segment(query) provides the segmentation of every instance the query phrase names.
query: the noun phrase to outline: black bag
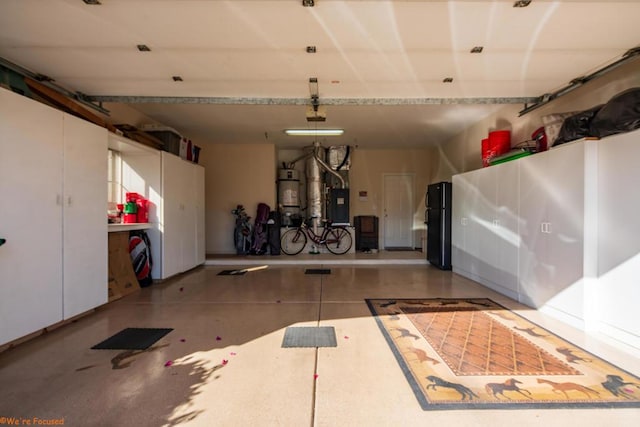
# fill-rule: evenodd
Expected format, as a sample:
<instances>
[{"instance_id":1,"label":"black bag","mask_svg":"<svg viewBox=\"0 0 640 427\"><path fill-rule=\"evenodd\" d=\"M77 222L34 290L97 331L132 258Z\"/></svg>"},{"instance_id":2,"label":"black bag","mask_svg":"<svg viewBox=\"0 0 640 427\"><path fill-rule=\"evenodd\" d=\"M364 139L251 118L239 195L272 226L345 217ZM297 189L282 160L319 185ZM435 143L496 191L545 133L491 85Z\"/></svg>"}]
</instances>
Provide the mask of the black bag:
<instances>
[{"instance_id":1,"label":"black bag","mask_svg":"<svg viewBox=\"0 0 640 427\"><path fill-rule=\"evenodd\" d=\"M280 255L281 249L280 231L281 229L281 214L277 211L271 211L269 215L269 219L267 223L267 228L269 251L270 255Z\"/></svg>"},{"instance_id":2,"label":"black bag","mask_svg":"<svg viewBox=\"0 0 640 427\"><path fill-rule=\"evenodd\" d=\"M257 209L257 210L253 233L253 240L250 253L254 255L262 255L266 253L266 247L268 243L267 234L267 223L269 218L270 208L266 203L259 203Z\"/></svg>"},{"instance_id":3,"label":"black bag","mask_svg":"<svg viewBox=\"0 0 640 427\"><path fill-rule=\"evenodd\" d=\"M616 95L605 104L596 115L591 122L590 131L591 135L600 138L615 134L628 132L640 128L640 88L631 88Z\"/></svg>"},{"instance_id":4,"label":"black bag","mask_svg":"<svg viewBox=\"0 0 640 427\"><path fill-rule=\"evenodd\" d=\"M582 111L565 119L564 120L557 138L554 143L554 146L590 136L591 136L590 126L595 116L601 109L603 106L602 104L584 111Z\"/></svg>"}]
</instances>

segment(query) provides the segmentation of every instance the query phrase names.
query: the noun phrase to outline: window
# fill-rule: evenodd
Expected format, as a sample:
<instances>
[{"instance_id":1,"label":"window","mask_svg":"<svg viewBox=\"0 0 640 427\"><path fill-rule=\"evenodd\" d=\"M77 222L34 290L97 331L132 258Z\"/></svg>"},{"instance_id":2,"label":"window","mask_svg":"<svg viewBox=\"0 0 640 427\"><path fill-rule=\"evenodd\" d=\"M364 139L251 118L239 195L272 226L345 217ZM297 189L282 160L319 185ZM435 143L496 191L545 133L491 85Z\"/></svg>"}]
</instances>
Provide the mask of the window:
<instances>
[{"instance_id":1,"label":"window","mask_svg":"<svg viewBox=\"0 0 640 427\"><path fill-rule=\"evenodd\" d=\"M109 209L115 208L115 204L123 203L122 193L122 159L119 152L109 149L108 152L108 195Z\"/></svg>"}]
</instances>

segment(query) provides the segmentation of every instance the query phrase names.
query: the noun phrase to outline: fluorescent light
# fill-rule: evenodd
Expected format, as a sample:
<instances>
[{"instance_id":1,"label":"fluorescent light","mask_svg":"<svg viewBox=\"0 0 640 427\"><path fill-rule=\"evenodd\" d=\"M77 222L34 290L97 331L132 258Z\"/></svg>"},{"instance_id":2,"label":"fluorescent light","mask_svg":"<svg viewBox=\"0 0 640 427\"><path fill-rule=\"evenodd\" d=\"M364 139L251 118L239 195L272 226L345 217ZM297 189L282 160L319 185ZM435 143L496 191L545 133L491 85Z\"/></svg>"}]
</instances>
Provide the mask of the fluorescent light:
<instances>
[{"instance_id":1,"label":"fluorescent light","mask_svg":"<svg viewBox=\"0 0 640 427\"><path fill-rule=\"evenodd\" d=\"M287 135L296 136L339 136L344 133L344 129L286 129L285 132Z\"/></svg>"}]
</instances>

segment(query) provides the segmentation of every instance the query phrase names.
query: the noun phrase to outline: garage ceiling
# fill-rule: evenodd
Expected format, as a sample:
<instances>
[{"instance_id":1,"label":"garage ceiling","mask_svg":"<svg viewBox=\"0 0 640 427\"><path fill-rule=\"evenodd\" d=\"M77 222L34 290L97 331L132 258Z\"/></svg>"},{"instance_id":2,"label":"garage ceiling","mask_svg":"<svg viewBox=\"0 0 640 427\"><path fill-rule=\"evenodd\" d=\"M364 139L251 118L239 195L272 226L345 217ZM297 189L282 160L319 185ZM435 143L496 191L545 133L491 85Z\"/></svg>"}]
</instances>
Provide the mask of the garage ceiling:
<instances>
[{"instance_id":1,"label":"garage ceiling","mask_svg":"<svg viewBox=\"0 0 640 427\"><path fill-rule=\"evenodd\" d=\"M303 7L301 0L99 0L100 5L91 5L82 0L1 0L0 5L0 57L29 70L49 76L59 85L110 102L130 104L133 108L201 143L240 143L271 142L280 147L305 146L310 137L286 137L283 128L344 128L345 134L329 142L367 147L418 147L440 144L510 102L524 106L524 101L551 92L615 60L639 44L640 1L556 1L534 0L526 7L514 7L514 0L468 1L315 0L315 7ZM318 79L319 104L326 109L326 122L307 122L306 111L311 99L309 80L312 76ZM140 51L136 45L147 45L151 51ZM482 47L482 53L470 53L475 46ZM307 46L314 46L317 53L307 53Z\"/></svg>"}]
</instances>

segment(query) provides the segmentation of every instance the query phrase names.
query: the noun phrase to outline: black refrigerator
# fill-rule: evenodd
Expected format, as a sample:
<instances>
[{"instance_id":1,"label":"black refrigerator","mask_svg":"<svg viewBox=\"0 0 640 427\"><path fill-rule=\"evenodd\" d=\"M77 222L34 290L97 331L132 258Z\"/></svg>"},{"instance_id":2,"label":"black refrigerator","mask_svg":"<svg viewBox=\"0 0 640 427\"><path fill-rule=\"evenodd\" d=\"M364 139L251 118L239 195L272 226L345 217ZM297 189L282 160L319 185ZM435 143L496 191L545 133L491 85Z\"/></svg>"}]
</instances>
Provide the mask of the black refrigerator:
<instances>
[{"instance_id":1,"label":"black refrigerator","mask_svg":"<svg viewBox=\"0 0 640 427\"><path fill-rule=\"evenodd\" d=\"M427 226L427 259L431 265L444 270L451 270L451 218L452 184L449 182L440 182L434 184L428 185L426 197L426 207L425 222Z\"/></svg>"}]
</instances>

